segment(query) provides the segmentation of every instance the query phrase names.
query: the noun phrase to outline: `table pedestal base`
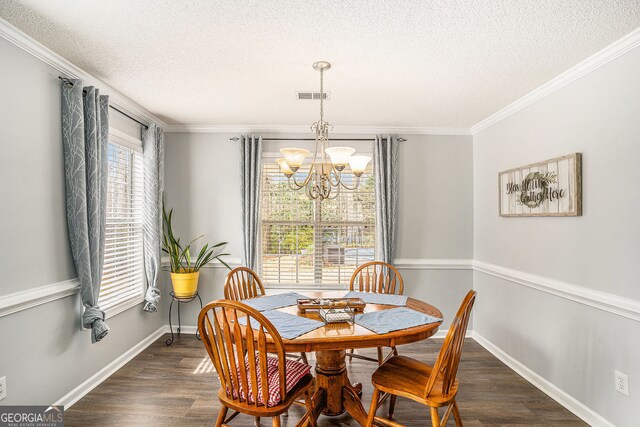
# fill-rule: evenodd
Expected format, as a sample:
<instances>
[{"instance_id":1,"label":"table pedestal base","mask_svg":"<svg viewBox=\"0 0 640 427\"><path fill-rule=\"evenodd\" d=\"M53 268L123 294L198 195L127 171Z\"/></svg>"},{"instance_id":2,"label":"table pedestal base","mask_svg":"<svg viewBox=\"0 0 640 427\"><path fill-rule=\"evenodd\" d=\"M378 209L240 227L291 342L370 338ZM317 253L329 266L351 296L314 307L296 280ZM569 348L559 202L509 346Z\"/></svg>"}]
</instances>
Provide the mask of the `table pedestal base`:
<instances>
[{"instance_id":1,"label":"table pedestal base","mask_svg":"<svg viewBox=\"0 0 640 427\"><path fill-rule=\"evenodd\" d=\"M367 414L361 402L359 395L362 390L362 385L358 384L352 385L348 377L345 358L346 354L345 350L316 351L316 382L317 390L316 395L319 399L314 399L314 406L316 406L316 417L320 413L330 416L334 416L342 414L346 410L359 424L364 425L367 418Z\"/></svg>"}]
</instances>

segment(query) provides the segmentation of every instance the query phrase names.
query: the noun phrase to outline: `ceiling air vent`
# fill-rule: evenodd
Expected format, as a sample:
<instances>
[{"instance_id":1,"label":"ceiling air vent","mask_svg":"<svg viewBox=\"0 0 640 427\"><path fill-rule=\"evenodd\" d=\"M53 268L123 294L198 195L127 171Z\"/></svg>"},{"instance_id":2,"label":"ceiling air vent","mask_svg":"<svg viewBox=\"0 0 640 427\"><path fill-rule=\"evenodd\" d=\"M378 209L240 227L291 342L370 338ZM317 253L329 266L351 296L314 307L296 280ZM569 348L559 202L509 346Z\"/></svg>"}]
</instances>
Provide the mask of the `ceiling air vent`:
<instances>
[{"instance_id":1,"label":"ceiling air vent","mask_svg":"<svg viewBox=\"0 0 640 427\"><path fill-rule=\"evenodd\" d=\"M298 92L300 91L296 92L296 96L297 100L319 100L320 98L320 92ZM324 99L329 101L330 97L330 92L324 92Z\"/></svg>"}]
</instances>

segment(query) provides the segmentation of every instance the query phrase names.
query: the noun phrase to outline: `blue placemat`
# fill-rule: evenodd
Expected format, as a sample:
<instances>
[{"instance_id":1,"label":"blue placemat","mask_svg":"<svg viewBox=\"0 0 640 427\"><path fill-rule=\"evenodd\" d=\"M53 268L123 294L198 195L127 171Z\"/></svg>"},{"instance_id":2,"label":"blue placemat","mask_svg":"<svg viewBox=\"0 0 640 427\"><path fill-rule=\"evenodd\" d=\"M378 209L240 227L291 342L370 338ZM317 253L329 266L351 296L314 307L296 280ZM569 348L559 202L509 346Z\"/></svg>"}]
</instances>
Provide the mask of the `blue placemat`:
<instances>
[{"instance_id":1,"label":"blue placemat","mask_svg":"<svg viewBox=\"0 0 640 427\"><path fill-rule=\"evenodd\" d=\"M293 339L299 336L314 330L324 325L324 323L319 321L286 313L284 312L274 310L272 311L265 311L261 313L269 320L284 339ZM259 324L255 319L251 319L251 327L254 329L259 329ZM237 320L241 325L246 325L247 319L245 316Z\"/></svg>"},{"instance_id":2,"label":"blue placemat","mask_svg":"<svg viewBox=\"0 0 640 427\"><path fill-rule=\"evenodd\" d=\"M348 298L360 298L367 303L372 304L378 304L400 306L406 306L408 298L407 296L390 294L385 294L369 292L364 292L350 291L343 297Z\"/></svg>"},{"instance_id":3,"label":"blue placemat","mask_svg":"<svg viewBox=\"0 0 640 427\"><path fill-rule=\"evenodd\" d=\"M247 299L240 301L243 303L259 311L272 310L297 304L297 300L307 298L303 295L293 292L289 292L287 293L264 296L256 298Z\"/></svg>"},{"instance_id":4,"label":"blue placemat","mask_svg":"<svg viewBox=\"0 0 640 427\"><path fill-rule=\"evenodd\" d=\"M355 315L355 323L378 334L384 334L390 332L442 321L442 319L432 316L404 307L400 307L391 309Z\"/></svg>"}]
</instances>

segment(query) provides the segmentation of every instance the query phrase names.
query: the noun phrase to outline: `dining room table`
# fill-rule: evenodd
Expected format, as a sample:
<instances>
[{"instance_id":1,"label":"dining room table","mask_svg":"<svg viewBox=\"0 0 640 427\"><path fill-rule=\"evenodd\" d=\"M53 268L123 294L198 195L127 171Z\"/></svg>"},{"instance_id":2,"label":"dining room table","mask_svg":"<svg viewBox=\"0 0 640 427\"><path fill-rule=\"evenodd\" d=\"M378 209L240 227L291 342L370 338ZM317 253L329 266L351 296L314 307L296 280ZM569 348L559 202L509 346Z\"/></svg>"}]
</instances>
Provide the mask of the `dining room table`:
<instances>
[{"instance_id":1,"label":"dining room table","mask_svg":"<svg viewBox=\"0 0 640 427\"><path fill-rule=\"evenodd\" d=\"M385 347L392 347L424 340L435 334L442 322L443 317L441 311L424 301L408 297L403 307L434 318L431 323L424 324L383 333L377 333L354 322L328 323L292 339L282 338L286 353L302 352L315 353L315 369L316 385L313 397L313 413L309 415L317 419L319 415L336 416L346 412L361 425L365 424L368 415L361 401L362 384L355 384L350 380L346 361L346 350ZM315 320L322 320L318 310L299 311L297 304L274 309L275 310L297 316ZM305 297L317 299L336 298L343 297L346 291L308 291L302 292ZM395 305L367 303L363 313L371 313L398 308ZM267 346L273 342L268 340Z\"/></svg>"}]
</instances>

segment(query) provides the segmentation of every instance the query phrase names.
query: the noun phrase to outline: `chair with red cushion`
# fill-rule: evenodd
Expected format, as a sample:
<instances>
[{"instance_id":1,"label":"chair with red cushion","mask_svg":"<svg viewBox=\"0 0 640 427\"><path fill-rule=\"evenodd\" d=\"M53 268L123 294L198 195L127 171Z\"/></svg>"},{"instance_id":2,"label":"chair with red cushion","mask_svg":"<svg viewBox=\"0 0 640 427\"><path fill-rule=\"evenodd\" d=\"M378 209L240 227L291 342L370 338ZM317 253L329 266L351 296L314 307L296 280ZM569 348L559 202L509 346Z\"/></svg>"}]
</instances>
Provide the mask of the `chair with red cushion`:
<instances>
[{"instance_id":1,"label":"chair with red cushion","mask_svg":"<svg viewBox=\"0 0 640 427\"><path fill-rule=\"evenodd\" d=\"M280 426L280 414L287 412L295 400L303 397L307 411L303 417L303 421L313 426L317 425L312 414L311 388L314 382L309 365L286 358L282 339L270 321L253 308L239 302L220 300L207 304L200 312L198 323L202 336L202 340L222 383L217 395L222 405L215 426L225 425L240 412L255 417L272 417L274 426ZM273 343L267 354L267 335L271 336ZM228 409L235 411L231 416L227 417Z\"/></svg>"},{"instance_id":2,"label":"chair with red cushion","mask_svg":"<svg viewBox=\"0 0 640 427\"><path fill-rule=\"evenodd\" d=\"M240 301L248 299L260 297L265 295L265 289L257 273L249 268L241 266L233 269L227 275L224 286L224 293L225 299L236 301ZM299 356L295 355L288 355L296 360L301 361L307 365L308 361L306 353L302 352Z\"/></svg>"}]
</instances>

